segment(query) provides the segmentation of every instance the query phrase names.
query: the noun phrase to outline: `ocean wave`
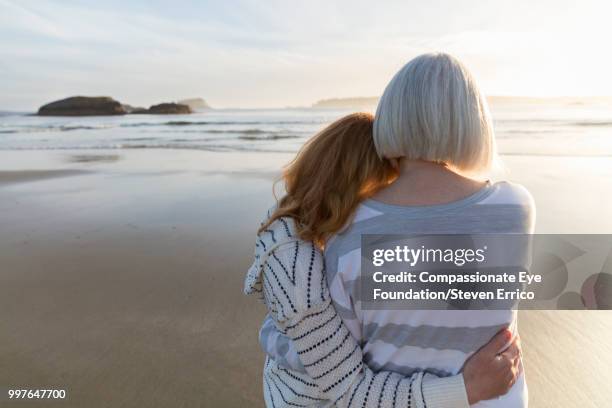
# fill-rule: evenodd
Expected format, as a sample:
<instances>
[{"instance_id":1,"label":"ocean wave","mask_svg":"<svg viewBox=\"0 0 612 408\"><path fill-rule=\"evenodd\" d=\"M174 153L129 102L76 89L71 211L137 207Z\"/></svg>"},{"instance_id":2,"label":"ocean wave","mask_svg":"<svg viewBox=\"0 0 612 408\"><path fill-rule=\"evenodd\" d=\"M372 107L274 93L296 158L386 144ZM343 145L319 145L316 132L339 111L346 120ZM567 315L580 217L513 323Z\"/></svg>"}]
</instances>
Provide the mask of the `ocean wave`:
<instances>
[{"instance_id":1,"label":"ocean wave","mask_svg":"<svg viewBox=\"0 0 612 408\"><path fill-rule=\"evenodd\" d=\"M173 139L187 142L191 141L214 140L231 140L224 136L233 135L237 135L237 139L244 140L274 140L302 138L314 133L310 131L293 131L289 133L285 130L275 131L263 129L228 130L220 129L209 129L211 130L183 131L178 132L174 131L168 131L169 133L192 134L204 135L208 134L213 135L221 135L220 137L212 138L185 138Z\"/></svg>"},{"instance_id":2,"label":"ocean wave","mask_svg":"<svg viewBox=\"0 0 612 408\"><path fill-rule=\"evenodd\" d=\"M549 118L500 118L498 119L494 119L495 126L501 125L514 124L519 124L523 126L526 124L550 124L558 126L559 125L567 125L572 123L565 119Z\"/></svg>"},{"instance_id":3,"label":"ocean wave","mask_svg":"<svg viewBox=\"0 0 612 408\"><path fill-rule=\"evenodd\" d=\"M173 120L175 121L157 122L148 122L128 123L124 123L119 126L124 127L147 127L170 126L204 126L217 125L221 126L236 125L246 125L250 126L257 125L311 125L328 123L327 121L319 120L289 121L213 121L186 121L182 120L180 121Z\"/></svg>"},{"instance_id":4,"label":"ocean wave","mask_svg":"<svg viewBox=\"0 0 612 408\"><path fill-rule=\"evenodd\" d=\"M204 151L225 152L282 153L295 153L297 150L280 147L278 148L270 148L270 145L262 146L229 145L223 144L195 144L173 143L147 144L145 143L120 143L116 144L91 145L83 146L76 145L66 146L54 146L42 145L26 146L0 147L0 151L83 151L118 150L146 150L150 149L157 150L161 149L176 150L187 150Z\"/></svg>"},{"instance_id":5,"label":"ocean wave","mask_svg":"<svg viewBox=\"0 0 612 408\"><path fill-rule=\"evenodd\" d=\"M30 114L31 113L19 111L0 111L0 117L19 116L29 116Z\"/></svg>"},{"instance_id":6,"label":"ocean wave","mask_svg":"<svg viewBox=\"0 0 612 408\"><path fill-rule=\"evenodd\" d=\"M121 139L119 140L123 141L131 142L134 141L151 141L158 140L158 138L154 137L130 137Z\"/></svg>"},{"instance_id":7,"label":"ocean wave","mask_svg":"<svg viewBox=\"0 0 612 408\"><path fill-rule=\"evenodd\" d=\"M34 133L47 132L58 131L63 132L79 130L94 130L107 129L115 127L109 124L105 124L103 125L55 125L33 126L26 126L17 128L9 129L1 129L0 134Z\"/></svg>"},{"instance_id":8,"label":"ocean wave","mask_svg":"<svg viewBox=\"0 0 612 408\"><path fill-rule=\"evenodd\" d=\"M260 140L264 141L269 140L273 140L290 139L299 138L300 136L288 134L267 134L263 136L257 136L254 134L245 134L243 135L238 137L238 139L243 140L255 141Z\"/></svg>"},{"instance_id":9,"label":"ocean wave","mask_svg":"<svg viewBox=\"0 0 612 408\"><path fill-rule=\"evenodd\" d=\"M570 119L566 120L560 119L503 119L495 121L495 126L499 131L505 127L512 127L513 125L521 127L526 127L529 125L536 127L554 127L549 131L557 131L558 128L565 127L605 127L612 126L612 121L608 120L580 120Z\"/></svg>"},{"instance_id":10,"label":"ocean wave","mask_svg":"<svg viewBox=\"0 0 612 408\"><path fill-rule=\"evenodd\" d=\"M223 129L209 129L211 130L201 131L198 133L220 134L239 134L252 135L269 133L273 133L274 132L264 130L262 129L247 129L243 130Z\"/></svg>"},{"instance_id":11,"label":"ocean wave","mask_svg":"<svg viewBox=\"0 0 612 408\"><path fill-rule=\"evenodd\" d=\"M293 154L297 152L297 149L292 149L287 146L279 146L276 148L269 144L259 145L236 145L207 143L203 144L169 143L150 144L144 143L118 143L116 144L86 145L54 146L42 145L18 147L0 147L0 151L17 151L30 150L53 151L81 151L120 150L145 150L149 149L158 150L168 149L169 150L187 150L221 152L242 152L265 153L288 153ZM605 152L599 153L585 152L583 153L577 152L570 153L544 152L503 151L499 153L502 156L546 157L604 158L612 157L612 152Z\"/></svg>"},{"instance_id":12,"label":"ocean wave","mask_svg":"<svg viewBox=\"0 0 612 408\"><path fill-rule=\"evenodd\" d=\"M612 121L585 121L581 122L576 122L572 123L573 126L586 127L601 127L612 126Z\"/></svg>"},{"instance_id":13,"label":"ocean wave","mask_svg":"<svg viewBox=\"0 0 612 408\"><path fill-rule=\"evenodd\" d=\"M232 126L256 126L260 125L271 126L296 125L308 125L321 124L325 122L293 121L229 121L225 122L219 121L168 121L159 123L151 122L126 123L86 124L69 124L21 125L13 125L8 129L0 129L0 134L34 133L59 131L60 132L65 132L81 130L99 130L117 128L158 128L189 127ZM199 132L227 134L233 133L240 134L262 134L270 131L258 128L244 129L214 129L199 130ZM182 130L182 132L188 132L188 130Z\"/></svg>"},{"instance_id":14,"label":"ocean wave","mask_svg":"<svg viewBox=\"0 0 612 408\"><path fill-rule=\"evenodd\" d=\"M238 129L214 129L187 130L189 129L177 130L169 130L160 132L177 133L219 134L222 135L237 135L240 137L244 136L248 140L250 136L265 135L271 135L262 137L262 139L273 139L296 138L301 136L295 135L288 135L284 134L279 136L274 136L287 130L269 130L260 128ZM18 128L0 129L0 134L26 134L57 131L62 132L68 132L82 130L98 130L116 128L113 124L95 125L78 125L57 125L35 126L26 126ZM309 131L301 131L297 130L293 133L302 133L309 134L315 132ZM125 123L118 126L124 128Z\"/></svg>"},{"instance_id":15,"label":"ocean wave","mask_svg":"<svg viewBox=\"0 0 612 408\"><path fill-rule=\"evenodd\" d=\"M185 129L177 130L171 129L173 130L162 130L154 132L157 134L161 134L165 133L170 134L182 134L205 135L218 135L223 138L236 135L239 136L244 135L248 136L259 135L290 135L291 138L307 137L316 133L314 130L305 130L283 129L278 130L256 129L205 129L207 130L199 129ZM280 137L283 138L290 138L288 137Z\"/></svg>"},{"instance_id":16,"label":"ocean wave","mask_svg":"<svg viewBox=\"0 0 612 408\"><path fill-rule=\"evenodd\" d=\"M85 130L96 130L112 128L113 126L109 124L104 124L106 125L62 125L53 127L52 125L51 129L54 129L62 131Z\"/></svg>"},{"instance_id":17,"label":"ocean wave","mask_svg":"<svg viewBox=\"0 0 612 408\"><path fill-rule=\"evenodd\" d=\"M503 133L508 134L558 134L559 132L558 130L548 129L500 129L496 131L497 136L498 135Z\"/></svg>"}]
</instances>

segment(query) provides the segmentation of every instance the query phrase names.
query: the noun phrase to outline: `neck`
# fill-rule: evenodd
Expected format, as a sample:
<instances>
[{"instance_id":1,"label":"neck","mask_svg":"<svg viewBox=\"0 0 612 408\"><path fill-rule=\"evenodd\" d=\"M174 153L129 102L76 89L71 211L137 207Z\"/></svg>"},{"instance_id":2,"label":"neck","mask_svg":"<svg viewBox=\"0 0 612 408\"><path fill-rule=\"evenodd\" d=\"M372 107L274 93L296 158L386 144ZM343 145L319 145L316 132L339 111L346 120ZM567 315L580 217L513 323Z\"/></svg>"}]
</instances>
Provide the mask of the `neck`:
<instances>
[{"instance_id":1,"label":"neck","mask_svg":"<svg viewBox=\"0 0 612 408\"><path fill-rule=\"evenodd\" d=\"M411 160L404 158L400 159L398 164L399 176L403 177L420 173L454 173L445 163L441 163L421 160Z\"/></svg>"},{"instance_id":2,"label":"neck","mask_svg":"<svg viewBox=\"0 0 612 408\"><path fill-rule=\"evenodd\" d=\"M451 202L466 197L484 187L485 183L462 175L456 172L450 167L444 164L420 160L413 160L401 159L396 162L399 173L399 177L387 187L375 194L374 198L385 203L399 205L433 205Z\"/></svg>"}]
</instances>

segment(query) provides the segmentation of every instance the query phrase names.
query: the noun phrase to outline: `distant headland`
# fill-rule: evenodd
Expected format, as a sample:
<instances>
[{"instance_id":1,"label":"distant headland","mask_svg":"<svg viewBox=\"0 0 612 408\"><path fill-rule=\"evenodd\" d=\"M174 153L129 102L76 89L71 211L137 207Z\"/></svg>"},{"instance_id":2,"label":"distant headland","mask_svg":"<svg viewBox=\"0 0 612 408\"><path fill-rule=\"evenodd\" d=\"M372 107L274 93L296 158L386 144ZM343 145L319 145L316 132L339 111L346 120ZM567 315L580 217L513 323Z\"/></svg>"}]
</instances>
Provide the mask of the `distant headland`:
<instances>
[{"instance_id":1,"label":"distant headland","mask_svg":"<svg viewBox=\"0 0 612 408\"><path fill-rule=\"evenodd\" d=\"M350 97L346 98L337 98L323 99L318 101L311 106L314 108L336 108L340 109L345 108L349 109L368 110L375 108L378 102L379 97Z\"/></svg>"},{"instance_id":2,"label":"distant headland","mask_svg":"<svg viewBox=\"0 0 612 408\"><path fill-rule=\"evenodd\" d=\"M542 97L520 96L504 96L492 95L487 97L488 102L492 105L496 105L516 103L527 104L537 104L554 102L566 105L580 105L586 103L612 103L611 97L600 97L596 96L590 97ZM341 109L368 110L370 111L375 110L380 97L341 97L337 98L322 99L312 104L312 108Z\"/></svg>"},{"instance_id":3,"label":"distant headland","mask_svg":"<svg viewBox=\"0 0 612 408\"><path fill-rule=\"evenodd\" d=\"M113 98L105 96L100 97L78 96L75 96L51 102L40 107L37 114L41 116L103 116L133 114L189 114L195 111L210 108L210 107L203 98L193 98L182 100L177 103L173 102L162 103L153 105L148 108L136 107L127 104L123 104Z\"/></svg>"},{"instance_id":4,"label":"distant headland","mask_svg":"<svg viewBox=\"0 0 612 408\"><path fill-rule=\"evenodd\" d=\"M204 99L197 97L195 98L189 98L181 100L178 101L178 104L181 104L189 106L192 110L196 111L199 110L212 109Z\"/></svg>"}]
</instances>

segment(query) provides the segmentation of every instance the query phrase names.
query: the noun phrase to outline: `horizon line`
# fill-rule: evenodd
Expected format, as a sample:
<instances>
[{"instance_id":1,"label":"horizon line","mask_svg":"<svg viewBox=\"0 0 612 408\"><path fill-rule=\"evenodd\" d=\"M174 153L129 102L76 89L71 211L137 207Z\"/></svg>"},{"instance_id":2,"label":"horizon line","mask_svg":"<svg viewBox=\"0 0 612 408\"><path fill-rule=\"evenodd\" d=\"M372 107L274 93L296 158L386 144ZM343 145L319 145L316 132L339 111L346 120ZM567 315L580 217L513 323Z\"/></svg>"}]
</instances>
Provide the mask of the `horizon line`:
<instances>
[{"instance_id":1,"label":"horizon line","mask_svg":"<svg viewBox=\"0 0 612 408\"><path fill-rule=\"evenodd\" d=\"M326 109L322 107L315 107L315 104L326 101L360 99L377 99L381 96L339 96L337 97L327 97L319 99L309 105L282 105L257 107L239 106L224 106L216 107L210 103L208 99L204 98L211 107L207 109L230 110L259 110L282 109ZM487 99L492 98L536 99L548 100L575 99L612 99L612 95L523 95L501 94L493 94L491 95L485 95ZM5 113L37 113L38 107L31 110L13 110L9 108L0 107L0 112ZM107 96L113 98L112 96L104 95L95 95L95 97L100 96ZM170 102L175 102L184 98L180 98ZM45 104L53 101L42 103L39 107ZM81 96L89 96L87 95L78 95ZM67 98L72 96L67 96Z\"/></svg>"}]
</instances>

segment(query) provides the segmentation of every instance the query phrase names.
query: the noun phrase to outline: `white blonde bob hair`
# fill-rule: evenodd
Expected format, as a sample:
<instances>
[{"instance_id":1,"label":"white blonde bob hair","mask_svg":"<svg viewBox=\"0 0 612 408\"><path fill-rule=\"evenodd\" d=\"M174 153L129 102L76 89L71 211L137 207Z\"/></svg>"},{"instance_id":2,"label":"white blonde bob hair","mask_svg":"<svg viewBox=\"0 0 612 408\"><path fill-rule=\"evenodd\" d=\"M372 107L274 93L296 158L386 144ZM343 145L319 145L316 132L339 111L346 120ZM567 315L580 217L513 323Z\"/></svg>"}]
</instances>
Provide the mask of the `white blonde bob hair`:
<instances>
[{"instance_id":1,"label":"white blonde bob hair","mask_svg":"<svg viewBox=\"0 0 612 408\"><path fill-rule=\"evenodd\" d=\"M374 142L379 156L387 158L403 158L443 163L463 173L479 173L490 169L496 155L494 132L487 102L469 71L462 63L452 56L444 53L433 53L419 56L408 62L393 78L387 86L378 104L373 128Z\"/></svg>"}]
</instances>

